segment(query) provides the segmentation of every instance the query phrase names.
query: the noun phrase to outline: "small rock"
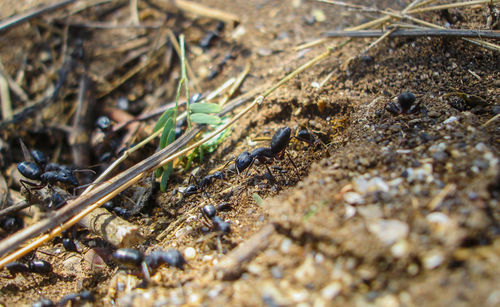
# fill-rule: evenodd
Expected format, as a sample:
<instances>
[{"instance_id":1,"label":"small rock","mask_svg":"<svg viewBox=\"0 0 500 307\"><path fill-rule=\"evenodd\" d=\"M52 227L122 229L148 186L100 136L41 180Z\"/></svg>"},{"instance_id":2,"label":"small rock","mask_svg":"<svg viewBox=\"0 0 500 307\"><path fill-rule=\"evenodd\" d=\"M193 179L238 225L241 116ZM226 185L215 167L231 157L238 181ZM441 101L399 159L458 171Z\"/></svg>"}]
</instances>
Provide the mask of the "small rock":
<instances>
[{"instance_id":1,"label":"small rock","mask_svg":"<svg viewBox=\"0 0 500 307\"><path fill-rule=\"evenodd\" d=\"M193 247L189 247L184 250L184 256L186 259L187 260L191 260L195 259L197 253L195 249Z\"/></svg>"},{"instance_id":2,"label":"small rock","mask_svg":"<svg viewBox=\"0 0 500 307\"><path fill-rule=\"evenodd\" d=\"M305 261L298 267L294 274L294 277L300 282L304 284L306 284L314 279L317 273L314 264L314 258L312 254L308 254L306 257Z\"/></svg>"},{"instance_id":3,"label":"small rock","mask_svg":"<svg viewBox=\"0 0 500 307\"><path fill-rule=\"evenodd\" d=\"M386 245L390 245L401 239L405 238L409 232L409 226L405 223L398 220L378 220L368 221L367 226L368 230L376 236L380 241Z\"/></svg>"},{"instance_id":4,"label":"small rock","mask_svg":"<svg viewBox=\"0 0 500 307\"><path fill-rule=\"evenodd\" d=\"M410 168L406 169L407 178L408 182L412 183L413 182L419 182L430 183L433 181L432 172L433 174L433 169L432 164L428 163L424 163L421 167L417 168Z\"/></svg>"},{"instance_id":5,"label":"small rock","mask_svg":"<svg viewBox=\"0 0 500 307\"><path fill-rule=\"evenodd\" d=\"M345 213L344 217L345 219L349 219L353 217L356 213L356 208L354 206L348 205L346 203L345 208Z\"/></svg>"},{"instance_id":6,"label":"small rock","mask_svg":"<svg viewBox=\"0 0 500 307\"><path fill-rule=\"evenodd\" d=\"M263 56L264 57L272 55L273 51L269 48L261 47L262 48L258 48L257 53L259 56Z\"/></svg>"},{"instance_id":7,"label":"small rock","mask_svg":"<svg viewBox=\"0 0 500 307\"><path fill-rule=\"evenodd\" d=\"M382 211L380 207L376 205L370 205L366 206L363 206L358 208L358 213L366 219L379 219L383 217L383 215Z\"/></svg>"},{"instance_id":8,"label":"small rock","mask_svg":"<svg viewBox=\"0 0 500 307\"><path fill-rule=\"evenodd\" d=\"M341 283L337 281L335 281L325 286L321 291L321 295L324 299L328 300L332 300L333 299L341 293L342 287Z\"/></svg>"},{"instance_id":9,"label":"small rock","mask_svg":"<svg viewBox=\"0 0 500 307\"><path fill-rule=\"evenodd\" d=\"M280 251L284 254L290 253L289 252L291 248L292 242L290 239L289 239L287 238L283 240L280 246Z\"/></svg>"},{"instance_id":10,"label":"small rock","mask_svg":"<svg viewBox=\"0 0 500 307\"><path fill-rule=\"evenodd\" d=\"M410 246L407 240L400 240L394 244L391 248L391 252L393 256L397 258L401 258L406 257L409 253L409 248Z\"/></svg>"},{"instance_id":11,"label":"small rock","mask_svg":"<svg viewBox=\"0 0 500 307\"><path fill-rule=\"evenodd\" d=\"M396 307L400 306L400 304L398 299L396 296L389 294L387 295L382 296L378 297L375 301L375 306L392 307Z\"/></svg>"},{"instance_id":12,"label":"small rock","mask_svg":"<svg viewBox=\"0 0 500 307\"><path fill-rule=\"evenodd\" d=\"M444 121L443 120L443 124L447 125L451 125L450 124L458 122L458 118L456 116L452 116L450 117Z\"/></svg>"},{"instance_id":13,"label":"small rock","mask_svg":"<svg viewBox=\"0 0 500 307\"><path fill-rule=\"evenodd\" d=\"M430 252L425 256L424 257L422 261L425 268L430 270L434 269L438 267L442 264L444 260L444 257L440 252L436 251L432 251L434 252Z\"/></svg>"},{"instance_id":14,"label":"small rock","mask_svg":"<svg viewBox=\"0 0 500 307\"><path fill-rule=\"evenodd\" d=\"M283 272L280 267L276 266L272 266L270 270L271 274L275 279L279 279L283 278Z\"/></svg>"},{"instance_id":15,"label":"small rock","mask_svg":"<svg viewBox=\"0 0 500 307\"><path fill-rule=\"evenodd\" d=\"M348 204L355 205L363 204L364 202L364 201L363 197L359 194L355 192L348 192L344 194L343 198Z\"/></svg>"},{"instance_id":16,"label":"small rock","mask_svg":"<svg viewBox=\"0 0 500 307\"><path fill-rule=\"evenodd\" d=\"M374 177L368 180L365 179L361 177L354 179L352 184L354 189L358 192L362 194L381 191L382 192L387 192L389 191L389 187L388 185L382 178L378 177Z\"/></svg>"}]
</instances>

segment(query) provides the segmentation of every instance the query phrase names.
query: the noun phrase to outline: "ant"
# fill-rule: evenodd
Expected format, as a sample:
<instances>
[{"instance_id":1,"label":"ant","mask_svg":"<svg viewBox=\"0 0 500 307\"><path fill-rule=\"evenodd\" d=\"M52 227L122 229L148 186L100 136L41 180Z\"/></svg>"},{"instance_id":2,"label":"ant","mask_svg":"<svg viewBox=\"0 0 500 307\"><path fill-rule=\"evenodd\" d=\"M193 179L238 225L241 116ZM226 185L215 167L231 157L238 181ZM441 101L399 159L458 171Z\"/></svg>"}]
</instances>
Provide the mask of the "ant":
<instances>
[{"instance_id":1,"label":"ant","mask_svg":"<svg viewBox=\"0 0 500 307\"><path fill-rule=\"evenodd\" d=\"M281 160L286 152L285 150L289 143L291 138L291 129L288 127L279 128L273 136L270 143L270 147L261 147L257 148L250 152L245 151L238 156L235 161L235 167L237 172L240 173L252 165L257 160L265 165L270 175L272 176L271 172L269 168L266 164L270 164L275 159ZM298 173L298 170L295 164L288 154L287 155L290 161L297 171Z\"/></svg>"},{"instance_id":2,"label":"ant","mask_svg":"<svg viewBox=\"0 0 500 307\"><path fill-rule=\"evenodd\" d=\"M66 306L69 302L73 307L76 303L91 302L95 302L95 298L92 292L86 290L79 293L74 293L66 295L57 303L54 303L51 299L43 298L36 302L31 306L35 307L45 307Z\"/></svg>"},{"instance_id":3,"label":"ant","mask_svg":"<svg viewBox=\"0 0 500 307\"><path fill-rule=\"evenodd\" d=\"M187 196L195 194L204 191L218 179L224 181L225 177L224 173L220 171L217 171L204 177L198 182L198 181L192 174L190 177L190 182L192 178L195 183L188 186L182 193L185 196Z\"/></svg>"},{"instance_id":4,"label":"ant","mask_svg":"<svg viewBox=\"0 0 500 307\"><path fill-rule=\"evenodd\" d=\"M0 228L4 230L5 232L10 233L11 233L20 229L23 227L23 223L22 219L17 216L2 216L4 217L0 217Z\"/></svg>"},{"instance_id":5,"label":"ant","mask_svg":"<svg viewBox=\"0 0 500 307\"><path fill-rule=\"evenodd\" d=\"M419 105L413 103L416 101L416 97L413 93L409 92L404 92L396 97L393 101L388 102L387 105L386 110L390 112L395 115L405 113L409 114L415 112L419 107Z\"/></svg>"},{"instance_id":6,"label":"ant","mask_svg":"<svg viewBox=\"0 0 500 307\"><path fill-rule=\"evenodd\" d=\"M78 186L78 181L74 175L74 173L69 167L60 165L55 163L47 163L47 159L41 151L37 150L33 150L29 152L23 142L21 140L21 145L26 161L23 161L17 164L17 168L22 175L28 179L40 181L42 184L37 184L21 179L21 183L27 190L26 184L39 189L49 184L60 183L64 185L74 186ZM30 156L34 162L30 161Z\"/></svg>"},{"instance_id":7,"label":"ant","mask_svg":"<svg viewBox=\"0 0 500 307\"><path fill-rule=\"evenodd\" d=\"M201 212L204 217L212 222L213 228L217 229L217 230L221 231L222 234L226 234L230 233L231 229L229 223L223 220L218 216L216 215L217 209L212 205L206 205L200 209Z\"/></svg>"},{"instance_id":8,"label":"ant","mask_svg":"<svg viewBox=\"0 0 500 307\"><path fill-rule=\"evenodd\" d=\"M11 275L10 279L13 278L19 273L36 273L42 275L49 274L52 270L52 265L48 262L43 260L37 259L33 259L26 264L19 262L11 262L5 266Z\"/></svg>"},{"instance_id":9,"label":"ant","mask_svg":"<svg viewBox=\"0 0 500 307\"><path fill-rule=\"evenodd\" d=\"M57 305L60 306L65 306L70 302L71 302L71 306L74 306L77 302L81 303L86 302L95 302L95 298L92 292L85 290L79 293L74 293L63 296Z\"/></svg>"},{"instance_id":10,"label":"ant","mask_svg":"<svg viewBox=\"0 0 500 307\"><path fill-rule=\"evenodd\" d=\"M131 269L141 268L142 273L146 280L150 280L150 270L155 269L164 264L183 270L186 262L182 254L178 250L170 249L166 251L160 250L153 251L149 255L145 255L141 252L135 249L123 248L115 251L112 256L115 260L117 262L124 267Z\"/></svg>"}]
</instances>

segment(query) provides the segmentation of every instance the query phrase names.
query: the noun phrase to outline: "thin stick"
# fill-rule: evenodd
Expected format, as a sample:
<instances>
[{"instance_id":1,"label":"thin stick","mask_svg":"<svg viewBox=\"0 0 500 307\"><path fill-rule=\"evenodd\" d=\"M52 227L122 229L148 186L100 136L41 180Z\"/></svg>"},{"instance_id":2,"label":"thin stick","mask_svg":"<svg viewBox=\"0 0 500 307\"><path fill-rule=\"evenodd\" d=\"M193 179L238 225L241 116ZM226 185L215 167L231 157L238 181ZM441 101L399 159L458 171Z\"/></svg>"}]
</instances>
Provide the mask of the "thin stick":
<instances>
[{"instance_id":1,"label":"thin stick","mask_svg":"<svg viewBox=\"0 0 500 307\"><path fill-rule=\"evenodd\" d=\"M138 0L130 0L130 15L131 23L134 25L139 25L140 23L138 9Z\"/></svg>"},{"instance_id":2,"label":"thin stick","mask_svg":"<svg viewBox=\"0 0 500 307\"><path fill-rule=\"evenodd\" d=\"M192 14L198 15L222 21L228 23L234 23L238 24L240 22L240 18L237 15L219 10L208 7L194 2L183 0L174 0L175 6L180 9L188 12Z\"/></svg>"},{"instance_id":3,"label":"thin stick","mask_svg":"<svg viewBox=\"0 0 500 307\"><path fill-rule=\"evenodd\" d=\"M32 9L13 17L9 18L2 22L0 22L0 31L2 31L21 24L26 22L38 16L58 9L68 5L75 2L77 0L64 0L53 4L52 4L39 8Z\"/></svg>"},{"instance_id":4,"label":"thin stick","mask_svg":"<svg viewBox=\"0 0 500 307\"><path fill-rule=\"evenodd\" d=\"M19 211L23 209L31 206L32 204L26 201L21 201L8 207L4 209L0 210L0 217L6 216Z\"/></svg>"},{"instance_id":5,"label":"thin stick","mask_svg":"<svg viewBox=\"0 0 500 307\"><path fill-rule=\"evenodd\" d=\"M495 3L500 2L500 0L477 0L475 1L463 2L440 5L415 9L408 10L406 13L411 14L421 13L431 11L448 9L475 5L480 4L491 4Z\"/></svg>"},{"instance_id":6,"label":"thin stick","mask_svg":"<svg viewBox=\"0 0 500 307\"><path fill-rule=\"evenodd\" d=\"M15 80L10 77L10 76L6 71L0 59L0 73L6 80L10 88L23 102L28 103L32 103L28 96L22 88Z\"/></svg>"},{"instance_id":7,"label":"thin stick","mask_svg":"<svg viewBox=\"0 0 500 307\"><path fill-rule=\"evenodd\" d=\"M12 103L10 97L9 85L5 77L1 74L0 75L0 95L1 103L2 119L5 120L11 120L13 116L12 105Z\"/></svg>"},{"instance_id":8,"label":"thin stick","mask_svg":"<svg viewBox=\"0 0 500 307\"><path fill-rule=\"evenodd\" d=\"M483 124L480 126L485 127L489 125L489 124L493 122L499 118L500 118L500 113L498 114L497 114L493 117L487 121Z\"/></svg>"},{"instance_id":9,"label":"thin stick","mask_svg":"<svg viewBox=\"0 0 500 307\"><path fill-rule=\"evenodd\" d=\"M244 70L236 79L234 83L227 93L225 94L219 103L222 106L230 99L235 92L240 86L248 74L250 70L251 66L250 64L247 64Z\"/></svg>"},{"instance_id":10,"label":"thin stick","mask_svg":"<svg viewBox=\"0 0 500 307\"><path fill-rule=\"evenodd\" d=\"M416 37L420 36L443 37L470 37L485 38L500 39L500 31L478 30L454 29L413 29L411 30L399 29L389 34L392 37ZM330 31L323 34L326 37L379 37L383 32L379 30L361 30L359 31Z\"/></svg>"}]
</instances>

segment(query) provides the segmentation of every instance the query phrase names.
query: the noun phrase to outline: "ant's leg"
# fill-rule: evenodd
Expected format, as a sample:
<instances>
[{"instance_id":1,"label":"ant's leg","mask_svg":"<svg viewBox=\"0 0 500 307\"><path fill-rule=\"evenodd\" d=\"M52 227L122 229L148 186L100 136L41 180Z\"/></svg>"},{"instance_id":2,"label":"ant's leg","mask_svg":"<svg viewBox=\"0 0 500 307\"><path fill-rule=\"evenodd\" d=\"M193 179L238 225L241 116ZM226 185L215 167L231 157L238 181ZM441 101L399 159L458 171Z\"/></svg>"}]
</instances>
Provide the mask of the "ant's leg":
<instances>
[{"instance_id":1,"label":"ant's leg","mask_svg":"<svg viewBox=\"0 0 500 307\"><path fill-rule=\"evenodd\" d=\"M41 189L45 187L45 184L38 184L22 179L20 179L20 182L27 191L30 192L30 190L37 190ZM29 189L27 186L28 184L30 187Z\"/></svg>"},{"instance_id":2,"label":"ant's leg","mask_svg":"<svg viewBox=\"0 0 500 307\"><path fill-rule=\"evenodd\" d=\"M296 171L298 179L300 180L300 176L299 171L296 165L288 152L286 150L284 151L289 160L294 167Z\"/></svg>"},{"instance_id":3,"label":"ant's leg","mask_svg":"<svg viewBox=\"0 0 500 307\"><path fill-rule=\"evenodd\" d=\"M271 170L267 164L264 164L267 170L271 180L269 181L274 182L275 182L275 179L273 175Z\"/></svg>"},{"instance_id":4,"label":"ant's leg","mask_svg":"<svg viewBox=\"0 0 500 307\"><path fill-rule=\"evenodd\" d=\"M198 181L194 175L190 174L190 179L189 177L188 185L191 184L191 180L193 180L197 187L198 185L199 187L199 183Z\"/></svg>"},{"instance_id":5,"label":"ant's leg","mask_svg":"<svg viewBox=\"0 0 500 307\"><path fill-rule=\"evenodd\" d=\"M144 276L145 280L149 282L151 278L150 275L150 269L148 265L143 261L141 264L141 269Z\"/></svg>"}]
</instances>

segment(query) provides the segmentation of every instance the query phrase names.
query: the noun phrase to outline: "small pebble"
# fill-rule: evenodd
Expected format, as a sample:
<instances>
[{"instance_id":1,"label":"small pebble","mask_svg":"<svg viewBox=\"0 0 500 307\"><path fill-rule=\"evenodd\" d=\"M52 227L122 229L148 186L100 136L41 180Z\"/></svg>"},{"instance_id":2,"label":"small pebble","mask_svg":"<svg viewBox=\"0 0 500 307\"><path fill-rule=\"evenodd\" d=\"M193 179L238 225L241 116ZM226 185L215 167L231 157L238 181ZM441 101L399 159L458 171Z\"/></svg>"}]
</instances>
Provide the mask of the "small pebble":
<instances>
[{"instance_id":1,"label":"small pebble","mask_svg":"<svg viewBox=\"0 0 500 307\"><path fill-rule=\"evenodd\" d=\"M343 197L344 199L348 204L355 205L363 204L364 202L364 201L363 197L359 194L355 192L346 192Z\"/></svg>"},{"instance_id":2,"label":"small pebble","mask_svg":"<svg viewBox=\"0 0 500 307\"><path fill-rule=\"evenodd\" d=\"M321 291L321 295L324 299L331 300L333 299L341 293L342 287L341 283L337 281L335 281L325 286Z\"/></svg>"},{"instance_id":3,"label":"small pebble","mask_svg":"<svg viewBox=\"0 0 500 307\"><path fill-rule=\"evenodd\" d=\"M391 252L394 257L398 258L402 258L408 255L409 251L409 243L405 240L400 240L394 244L391 248Z\"/></svg>"},{"instance_id":4,"label":"small pebble","mask_svg":"<svg viewBox=\"0 0 500 307\"><path fill-rule=\"evenodd\" d=\"M368 230L376 236L380 241L386 245L390 245L401 239L405 238L409 232L409 225L398 220L385 220L381 219L381 220L368 221L367 226Z\"/></svg>"},{"instance_id":5,"label":"small pebble","mask_svg":"<svg viewBox=\"0 0 500 307\"><path fill-rule=\"evenodd\" d=\"M436 268L440 266L443 262L444 261L444 257L440 252L434 251L436 252L431 252L424 256L423 261L423 266L427 269L431 270Z\"/></svg>"},{"instance_id":6,"label":"small pebble","mask_svg":"<svg viewBox=\"0 0 500 307\"><path fill-rule=\"evenodd\" d=\"M443 120L443 124L448 125L453 123L458 122L458 118L456 116L452 116L450 117L444 121Z\"/></svg>"},{"instance_id":7,"label":"small pebble","mask_svg":"<svg viewBox=\"0 0 500 307\"><path fill-rule=\"evenodd\" d=\"M289 253L292 243L293 242L289 239L287 238L283 240L280 246L280 251L285 254Z\"/></svg>"},{"instance_id":8,"label":"small pebble","mask_svg":"<svg viewBox=\"0 0 500 307\"><path fill-rule=\"evenodd\" d=\"M189 247L184 250L184 256L186 259L187 260L191 260L195 259L196 255L197 254L195 249L193 247Z\"/></svg>"},{"instance_id":9,"label":"small pebble","mask_svg":"<svg viewBox=\"0 0 500 307\"><path fill-rule=\"evenodd\" d=\"M283 278L283 272L280 267L276 266L272 266L270 270L271 274L275 279L279 279Z\"/></svg>"}]
</instances>

